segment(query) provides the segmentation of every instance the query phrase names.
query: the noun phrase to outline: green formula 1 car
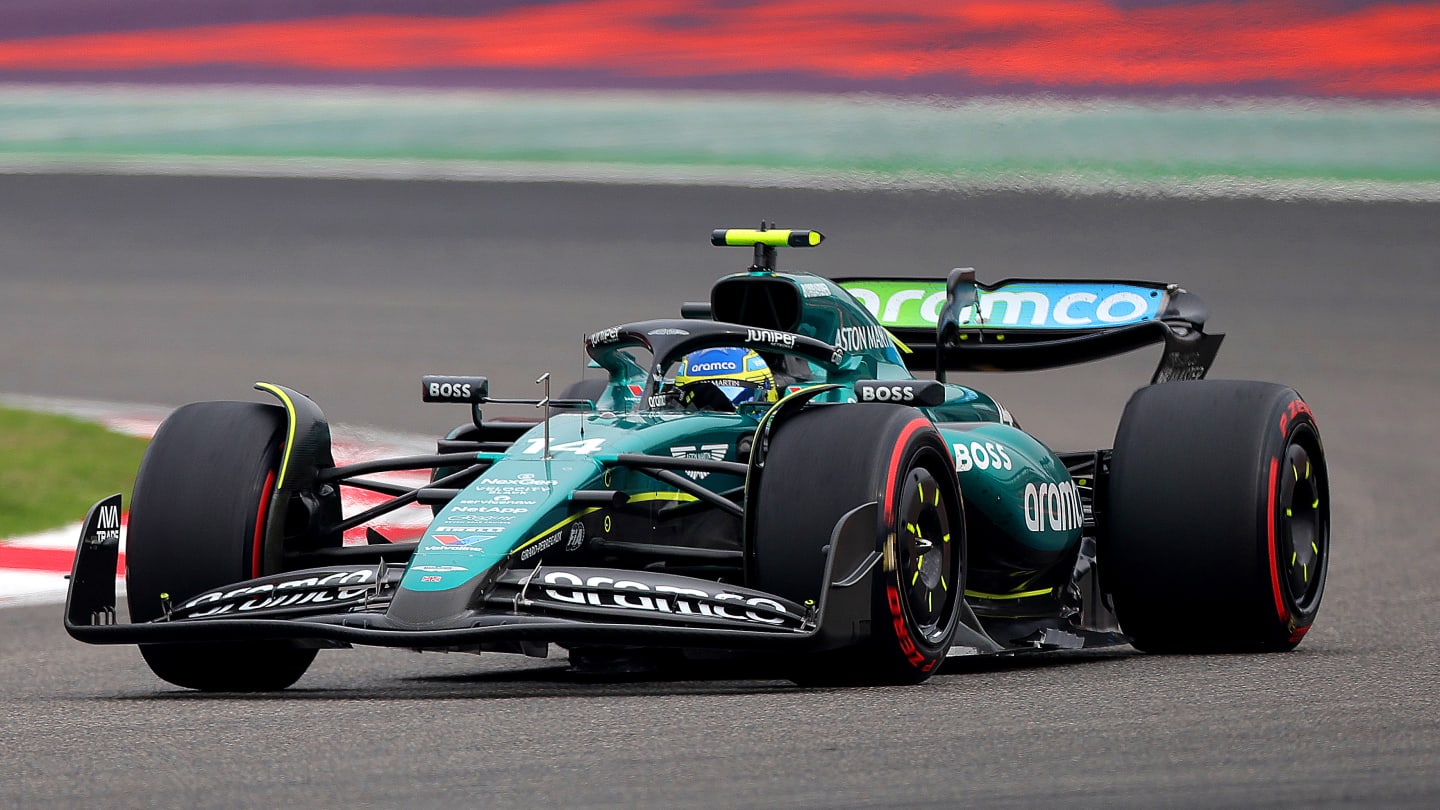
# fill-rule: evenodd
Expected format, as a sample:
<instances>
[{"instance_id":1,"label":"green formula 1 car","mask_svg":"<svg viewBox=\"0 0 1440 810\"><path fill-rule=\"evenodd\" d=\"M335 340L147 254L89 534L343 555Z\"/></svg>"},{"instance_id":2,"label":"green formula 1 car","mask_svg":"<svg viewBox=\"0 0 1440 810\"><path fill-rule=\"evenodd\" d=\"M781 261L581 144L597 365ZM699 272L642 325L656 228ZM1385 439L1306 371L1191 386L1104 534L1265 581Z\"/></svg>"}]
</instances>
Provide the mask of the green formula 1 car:
<instances>
[{"instance_id":1,"label":"green formula 1 car","mask_svg":"<svg viewBox=\"0 0 1440 810\"><path fill-rule=\"evenodd\" d=\"M279 403L203 402L178 409L158 429L139 472L128 527L127 582L130 623L115 623L115 582L121 508L118 494L95 505L84 524L66 609L66 630L82 642L138 644L153 672L170 683L201 690L280 690L300 679L320 648L362 645L545 656L555 643L587 667L643 655L732 655L762 660L798 682L915 683L935 673L947 656L1005 654L1130 643L1145 651L1286 650L1298 644L1316 617L1325 582L1330 533L1326 464L1314 417L1295 390L1270 383L1203 380L1222 337L1202 331L1207 307L1173 283L1010 280L987 286L960 269L943 281L899 279L838 280L776 269L777 248L818 246L819 232L762 228L715 231L713 243L754 248L753 266L717 281L707 302L683 305L682 317L628 323L590 333L584 347L604 376L536 400L497 399L483 377L425 376L423 400L468 405L472 420L439 441L436 454L335 466L326 421L316 404L288 387L259 383ZM1019 426L994 398L945 377L957 370L1031 370L1080 362L1159 343L1164 353L1152 381L1129 399L1112 449L1056 453ZM432 508L433 520L417 541L399 542L371 528L367 544L344 544L343 533L414 502ZM545 417L524 422L483 418L488 404L526 402L543 406ZM339 505L344 487L383 494L382 503L347 517ZM429 472L427 485L403 486L373 476L403 470Z\"/></svg>"}]
</instances>

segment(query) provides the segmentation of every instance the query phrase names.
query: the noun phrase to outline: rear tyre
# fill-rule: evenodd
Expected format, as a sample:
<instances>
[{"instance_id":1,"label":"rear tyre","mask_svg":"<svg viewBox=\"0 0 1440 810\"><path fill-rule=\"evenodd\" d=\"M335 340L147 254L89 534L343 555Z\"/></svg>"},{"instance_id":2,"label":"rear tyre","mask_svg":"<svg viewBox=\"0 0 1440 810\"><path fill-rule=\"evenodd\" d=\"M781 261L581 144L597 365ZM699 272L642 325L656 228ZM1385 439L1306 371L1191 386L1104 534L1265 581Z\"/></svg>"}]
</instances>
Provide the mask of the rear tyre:
<instances>
[{"instance_id":1,"label":"rear tyre","mask_svg":"<svg viewBox=\"0 0 1440 810\"><path fill-rule=\"evenodd\" d=\"M813 407L784 422L773 436L757 494L757 516L751 546L754 557L753 587L802 603L820 599L827 548L837 522L855 508L870 502L879 502L874 544L884 559L875 569L870 638L863 646L813 658L790 672L799 683L921 683L938 669L958 628L963 597L964 533L960 500L951 457L933 424L912 407L875 405Z\"/></svg>"},{"instance_id":2,"label":"rear tyre","mask_svg":"<svg viewBox=\"0 0 1440 810\"><path fill-rule=\"evenodd\" d=\"M165 601L175 605L202 592L268 574L265 543L267 512L276 483L285 430L284 411L277 406L238 402L205 402L182 407L165 420L150 443L138 474L131 506L127 544L127 598L133 622L151 621L163 615ZM141 654L156 676L178 686L205 691L267 691L287 688L302 676L316 656L316 649L299 647L288 641L141 645Z\"/></svg>"},{"instance_id":3,"label":"rear tyre","mask_svg":"<svg viewBox=\"0 0 1440 810\"><path fill-rule=\"evenodd\" d=\"M1293 389L1269 383L1237 381L1184 381L1140 389L1127 405L1116 436L1108 494L1108 528L1099 545L1099 574L1113 597L1118 620L1137 648L1151 652L1274 651L1293 649L1312 625L1323 595L1329 557L1330 519L1327 469L1322 444L1310 409Z\"/></svg>"}]
</instances>

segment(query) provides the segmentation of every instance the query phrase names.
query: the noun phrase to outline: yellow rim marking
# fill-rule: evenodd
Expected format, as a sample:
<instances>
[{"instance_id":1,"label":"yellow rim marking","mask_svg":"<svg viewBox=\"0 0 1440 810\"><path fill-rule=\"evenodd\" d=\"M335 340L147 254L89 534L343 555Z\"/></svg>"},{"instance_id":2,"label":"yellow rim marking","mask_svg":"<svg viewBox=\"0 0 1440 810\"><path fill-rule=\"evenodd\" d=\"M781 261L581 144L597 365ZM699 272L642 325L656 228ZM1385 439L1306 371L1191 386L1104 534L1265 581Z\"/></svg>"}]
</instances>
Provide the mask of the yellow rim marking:
<instances>
[{"instance_id":1,"label":"yellow rim marking","mask_svg":"<svg viewBox=\"0 0 1440 810\"><path fill-rule=\"evenodd\" d=\"M1292 472L1296 481L1300 480L1298 469L1295 465L1292 465Z\"/></svg>"},{"instance_id":2,"label":"yellow rim marking","mask_svg":"<svg viewBox=\"0 0 1440 810\"><path fill-rule=\"evenodd\" d=\"M934 501L933 505L937 508L940 504L940 494L938 488L935 491Z\"/></svg>"},{"instance_id":3,"label":"yellow rim marking","mask_svg":"<svg viewBox=\"0 0 1440 810\"><path fill-rule=\"evenodd\" d=\"M923 483L917 483L917 488L919 499L923 504L924 499L923 488Z\"/></svg>"},{"instance_id":4,"label":"yellow rim marking","mask_svg":"<svg viewBox=\"0 0 1440 810\"><path fill-rule=\"evenodd\" d=\"M1321 500L1317 497L1313 502L1312 504L1312 508L1314 508L1318 509L1319 504Z\"/></svg>"},{"instance_id":5,"label":"yellow rim marking","mask_svg":"<svg viewBox=\"0 0 1440 810\"><path fill-rule=\"evenodd\" d=\"M1308 479L1311 477L1311 468L1310 463L1307 459L1307 462L1305 478Z\"/></svg>"},{"instance_id":6,"label":"yellow rim marking","mask_svg":"<svg viewBox=\"0 0 1440 810\"><path fill-rule=\"evenodd\" d=\"M942 540L946 543L950 542L951 536L949 533L945 533L947 534L944 534Z\"/></svg>"},{"instance_id":7,"label":"yellow rim marking","mask_svg":"<svg viewBox=\"0 0 1440 810\"><path fill-rule=\"evenodd\" d=\"M940 582L942 589L948 591L948 585L946 580L944 576L941 576Z\"/></svg>"},{"instance_id":8,"label":"yellow rim marking","mask_svg":"<svg viewBox=\"0 0 1440 810\"><path fill-rule=\"evenodd\" d=\"M1286 516L1289 517L1293 517L1292 511L1289 507L1286 510Z\"/></svg>"},{"instance_id":9,"label":"yellow rim marking","mask_svg":"<svg viewBox=\"0 0 1440 810\"><path fill-rule=\"evenodd\" d=\"M913 586L918 580L920 573L918 566L916 571L912 577L911 585Z\"/></svg>"},{"instance_id":10,"label":"yellow rim marking","mask_svg":"<svg viewBox=\"0 0 1440 810\"><path fill-rule=\"evenodd\" d=\"M927 610L933 611L933 591L929 591L931 592L927 592Z\"/></svg>"},{"instance_id":11,"label":"yellow rim marking","mask_svg":"<svg viewBox=\"0 0 1440 810\"><path fill-rule=\"evenodd\" d=\"M1308 582L1308 565L1302 565L1302 581Z\"/></svg>"},{"instance_id":12,"label":"yellow rim marking","mask_svg":"<svg viewBox=\"0 0 1440 810\"><path fill-rule=\"evenodd\" d=\"M1298 557L1298 552L1292 552L1292 558L1291 563L1292 567L1296 562Z\"/></svg>"}]
</instances>

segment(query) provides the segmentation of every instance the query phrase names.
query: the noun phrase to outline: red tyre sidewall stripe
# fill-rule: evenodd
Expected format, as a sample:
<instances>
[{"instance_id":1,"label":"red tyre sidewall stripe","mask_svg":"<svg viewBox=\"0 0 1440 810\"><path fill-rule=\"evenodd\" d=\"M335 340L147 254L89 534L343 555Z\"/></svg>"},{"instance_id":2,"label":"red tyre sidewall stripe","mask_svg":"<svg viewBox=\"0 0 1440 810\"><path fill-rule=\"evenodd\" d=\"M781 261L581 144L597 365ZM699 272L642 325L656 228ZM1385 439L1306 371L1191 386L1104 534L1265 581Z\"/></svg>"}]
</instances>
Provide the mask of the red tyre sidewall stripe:
<instances>
[{"instance_id":1,"label":"red tyre sidewall stripe","mask_svg":"<svg viewBox=\"0 0 1440 810\"><path fill-rule=\"evenodd\" d=\"M894 500L898 488L894 485L899 465L910 438L915 432L931 424L928 420L921 418L915 418L902 429L893 449L887 472L884 508L884 518L887 525L892 525Z\"/></svg>"},{"instance_id":2,"label":"red tyre sidewall stripe","mask_svg":"<svg viewBox=\"0 0 1440 810\"><path fill-rule=\"evenodd\" d=\"M939 659L927 655L919 649L910 635L907 628L899 590L893 583L886 583L887 602L897 643L907 662L920 672L929 672ZM897 438L887 470L884 515L885 524L893 528L895 497L899 488L896 484L898 468L911 437L919 430L932 423L923 418L916 418L903 427Z\"/></svg>"},{"instance_id":3,"label":"red tyre sidewall stripe","mask_svg":"<svg viewBox=\"0 0 1440 810\"><path fill-rule=\"evenodd\" d=\"M1289 624L1289 613L1284 602L1279 579L1276 543L1276 508L1277 478L1279 458L1272 458L1269 471L1266 520L1267 526L1267 542L1272 593L1278 618L1282 624Z\"/></svg>"},{"instance_id":4,"label":"red tyre sidewall stripe","mask_svg":"<svg viewBox=\"0 0 1440 810\"><path fill-rule=\"evenodd\" d=\"M254 537L252 543L252 578L261 576L263 571L264 549L264 542L269 503L273 495L273 490L276 478L276 472L272 469L268 474L262 490L262 495L257 511L257 516Z\"/></svg>"}]
</instances>

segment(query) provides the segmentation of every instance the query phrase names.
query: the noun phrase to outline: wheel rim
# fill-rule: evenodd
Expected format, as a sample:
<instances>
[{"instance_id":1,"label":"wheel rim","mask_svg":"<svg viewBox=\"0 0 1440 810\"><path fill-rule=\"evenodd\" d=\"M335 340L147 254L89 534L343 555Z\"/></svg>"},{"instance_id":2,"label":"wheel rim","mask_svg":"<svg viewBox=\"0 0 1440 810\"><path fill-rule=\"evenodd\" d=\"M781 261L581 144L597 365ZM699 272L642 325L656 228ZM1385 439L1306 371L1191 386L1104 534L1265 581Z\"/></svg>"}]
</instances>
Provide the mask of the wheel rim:
<instances>
[{"instance_id":1,"label":"wheel rim","mask_svg":"<svg viewBox=\"0 0 1440 810\"><path fill-rule=\"evenodd\" d=\"M1276 539L1280 577L1295 607L1303 614L1313 608L1318 601L1323 584L1328 542L1328 505L1323 502L1325 496L1324 471L1304 444L1293 440L1287 448L1281 465L1276 520L1279 528Z\"/></svg>"},{"instance_id":2,"label":"wheel rim","mask_svg":"<svg viewBox=\"0 0 1440 810\"><path fill-rule=\"evenodd\" d=\"M954 536L948 503L936 478L928 468L916 467L906 475L898 505L896 529L897 563L906 604L920 634L931 641L941 638L946 632L953 602L961 588L954 573L959 553L959 536Z\"/></svg>"}]
</instances>

